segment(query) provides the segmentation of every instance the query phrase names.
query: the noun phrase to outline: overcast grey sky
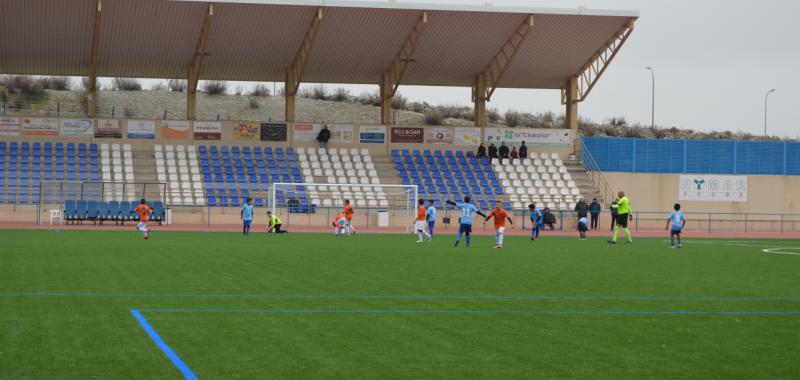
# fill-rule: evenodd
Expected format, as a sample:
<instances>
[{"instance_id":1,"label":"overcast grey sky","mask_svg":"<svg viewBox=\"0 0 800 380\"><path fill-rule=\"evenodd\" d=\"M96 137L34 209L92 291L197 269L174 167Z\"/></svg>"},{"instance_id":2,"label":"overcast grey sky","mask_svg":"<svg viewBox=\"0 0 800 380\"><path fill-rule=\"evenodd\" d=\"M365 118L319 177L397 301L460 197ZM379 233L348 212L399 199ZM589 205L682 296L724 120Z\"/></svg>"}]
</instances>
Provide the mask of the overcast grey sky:
<instances>
[{"instance_id":1,"label":"overcast grey sky","mask_svg":"<svg viewBox=\"0 0 800 380\"><path fill-rule=\"evenodd\" d=\"M579 106L580 113L596 120L604 120L613 116L625 116L629 121L650 122L650 73L643 67L652 65L656 74L656 124L707 131L714 130L744 131L762 135L764 124L764 95L771 87L778 90L769 98L769 130L771 134L796 137L800 135L800 124L793 111L800 108L800 94L796 89L800 84L800 1L784 0L748 0L734 1L712 0L566 0L524 1L490 1L494 5L571 8L580 6L592 9L637 10L640 16L633 34L586 101ZM503 110L511 108L532 112L552 110L563 113L557 91L502 90L498 89L489 105ZM415 100L424 100L434 103L470 103L470 89L444 88L424 88L401 86L400 92ZM488 1L460 0L397 0L409 3L445 3L483 5Z\"/></svg>"}]
</instances>

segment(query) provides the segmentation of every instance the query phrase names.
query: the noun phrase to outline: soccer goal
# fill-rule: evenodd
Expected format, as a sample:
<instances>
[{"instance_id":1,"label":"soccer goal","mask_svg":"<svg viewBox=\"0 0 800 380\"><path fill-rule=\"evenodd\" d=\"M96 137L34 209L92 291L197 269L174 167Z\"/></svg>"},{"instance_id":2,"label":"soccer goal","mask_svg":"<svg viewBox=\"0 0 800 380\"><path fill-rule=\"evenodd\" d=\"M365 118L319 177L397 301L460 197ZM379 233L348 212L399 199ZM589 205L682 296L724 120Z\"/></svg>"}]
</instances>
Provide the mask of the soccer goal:
<instances>
[{"instance_id":1,"label":"soccer goal","mask_svg":"<svg viewBox=\"0 0 800 380\"><path fill-rule=\"evenodd\" d=\"M291 215L296 225L327 226L332 218L342 211L345 199L349 201L356 210L354 225L361 227L401 227L408 232L412 229L418 197L417 187L409 185L375 184L365 185L326 183L272 183L270 191L269 204L273 213L279 215ZM305 218L297 215L307 214Z\"/></svg>"}]
</instances>

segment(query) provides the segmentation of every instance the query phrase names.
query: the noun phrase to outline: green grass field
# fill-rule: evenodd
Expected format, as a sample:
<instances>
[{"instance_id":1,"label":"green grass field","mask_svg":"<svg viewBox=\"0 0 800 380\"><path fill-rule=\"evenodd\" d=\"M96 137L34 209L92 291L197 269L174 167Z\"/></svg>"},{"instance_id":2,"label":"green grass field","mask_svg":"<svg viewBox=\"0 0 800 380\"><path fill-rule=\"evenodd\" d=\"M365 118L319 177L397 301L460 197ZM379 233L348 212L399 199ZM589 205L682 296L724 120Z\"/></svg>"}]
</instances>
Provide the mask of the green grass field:
<instances>
[{"instance_id":1,"label":"green grass field","mask_svg":"<svg viewBox=\"0 0 800 380\"><path fill-rule=\"evenodd\" d=\"M131 311L135 310L199 379L325 378L450 379L489 378L642 378L751 379L800 378L800 255L763 253L763 247L777 247L780 252L799 253L800 241L694 240L680 250L668 249L664 239L637 239L635 245L608 246L601 237L588 239L546 237L535 243L521 237L507 237L505 250L494 250L492 236L475 237L472 248L452 248L452 236L439 236L433 243L415 244L411 235L359 235L346 240L323 234L251 235L247 240L235 233L157 232L146 242L132 228L130 232L0 230L0 379L180 379L184 376L146 331Z\"/></svg>"}]
</instances>

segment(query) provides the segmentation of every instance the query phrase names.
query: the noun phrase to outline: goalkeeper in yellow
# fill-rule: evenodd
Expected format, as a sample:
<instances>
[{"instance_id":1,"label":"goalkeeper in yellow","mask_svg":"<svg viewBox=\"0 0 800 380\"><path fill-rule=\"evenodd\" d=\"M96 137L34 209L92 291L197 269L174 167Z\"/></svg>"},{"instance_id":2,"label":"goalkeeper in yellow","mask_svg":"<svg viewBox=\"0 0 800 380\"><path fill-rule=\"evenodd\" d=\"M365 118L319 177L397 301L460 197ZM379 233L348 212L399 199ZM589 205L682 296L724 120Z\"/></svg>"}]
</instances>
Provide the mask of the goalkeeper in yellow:
<instances>
[{"instance_id":1,"label":"goalkeeper in yellow","mask_svg":"<svg viewBox=\"0 0 800 380\"><path fill-rule=\"evenodd\" d=\"M620 227L624 230L626 237L626 244L632 243L632 237L628 227L628 221L633 219L631 211L630 202L624 191L619 191L616 203L611 205L611 208L616 210L616 217L613 238L607 241L610 244L616 244Z\"/></svg>"}]
</instances>

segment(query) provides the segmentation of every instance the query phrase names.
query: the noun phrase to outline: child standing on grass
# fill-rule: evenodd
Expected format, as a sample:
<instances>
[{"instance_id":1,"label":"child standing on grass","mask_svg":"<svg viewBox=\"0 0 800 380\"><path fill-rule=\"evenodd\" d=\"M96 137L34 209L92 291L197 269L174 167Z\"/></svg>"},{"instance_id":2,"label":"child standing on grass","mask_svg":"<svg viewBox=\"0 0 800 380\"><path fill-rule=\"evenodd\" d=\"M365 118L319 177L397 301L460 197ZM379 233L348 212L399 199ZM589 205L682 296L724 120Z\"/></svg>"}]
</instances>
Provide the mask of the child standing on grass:
<instances>
[{"instance_id":1,"label":"child standing on grass","mask_svg":"<svg viewBox=\"0 0 800 380\"><path fill-rule=\"evenodd\" d=\"M530 203L528 207L530 214L530 220L532 225L531 232L531 240L534 241L538 240L539 232L543 225L543 214L541 210L537 209L535 203Z\"/></svg>"},{"instance_id":2,"label":"child standing on grass","mask_svg":"<svg viewBox=\"0 0 800 380\"><path fill-rule=\"evenodd\" d=\"M678 248L682 248L681 233L682 230L685 225L686 220L683 214L680 210L681 206L678 202L674 206L674 210L669 216L667 221L666 228L669 228L671 222L672 226L670 235L671 241L671 248L675 249L675 238L677 235L678 244Z\"/></svg>"},{"instance_id":3,"label":"child standing on grass","mask_svg":"<svg viewBox=\"0 0 800 380\"><path fill-rule=\"evenodd\" d=\"M248 197L245 203L242 208L241 213L241 218L243 222L243 235L248 237L249 232L253 219L253 213L252 198Z\"/></svg>"},{"instance_id":4,"label":"child standing on grass","mask_svg":"<svg viewBox=\"0 0 800 380\"><path fill-rule=\"evenodd\" d=\"M495 207L485 218L486 221L493 217L494 219L494 226L496 230L496 243L495 248L500 250L503 246L505 226L506 218L513 227L513 222L510 216L506 210L502 208L502 201L496 201Z\"/></svg>"},{"instance_id":5,"label":"child standing on grass","mask_svg":"<svg viewBox=\"0 0 800 380\"><path fill-rule=\"evenodd\" d=\"M581 239L586 239L586 234L588 229L588 225L589 221L588 221L587 217L584 216L578 219L578 228L579 234Z\"/></svg>"}]
</instances>

